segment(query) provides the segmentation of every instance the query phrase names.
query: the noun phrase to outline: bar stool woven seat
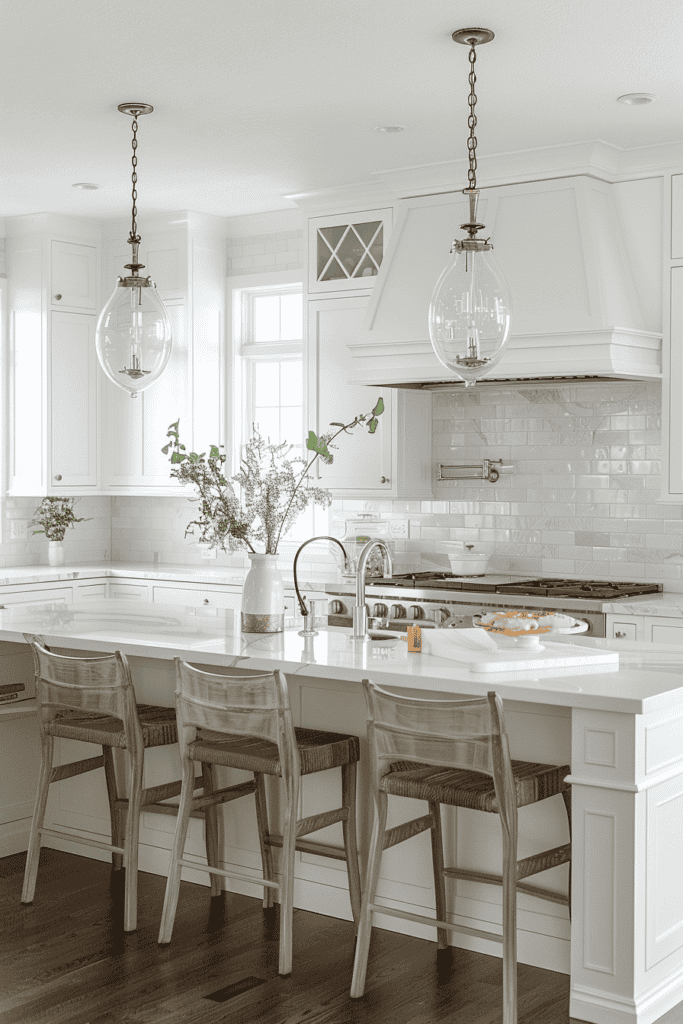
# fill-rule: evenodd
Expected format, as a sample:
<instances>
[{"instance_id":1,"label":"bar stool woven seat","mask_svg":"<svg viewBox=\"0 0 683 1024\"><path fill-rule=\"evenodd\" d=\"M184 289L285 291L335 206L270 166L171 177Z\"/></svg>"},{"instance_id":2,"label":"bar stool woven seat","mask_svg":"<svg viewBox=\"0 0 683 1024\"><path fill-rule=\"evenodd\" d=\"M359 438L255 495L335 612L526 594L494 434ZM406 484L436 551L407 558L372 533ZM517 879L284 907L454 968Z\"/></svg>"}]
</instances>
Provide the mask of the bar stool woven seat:
<instances>
[{"instance_id":1,"label":"bar stool woven seat","mask_svg":"<svg viewBox=\"0 0 683 1024\"><path fill-rule=\"evenodd\" d=\"M478 772L456 769L449 769L411 762L394 762L389 769L389 773L381 779L380 789L388 794L430 801L493 813L500 813L493 778ZM570 791L570 786L563 781L570 772L570 765L557 766L540 763L510 760L515 787L517 807L526 806L559 794Z\"/></svg>"},{"instance_id":2,"label":"bar stool woven seat","mask_svg":"<svg viewBox=\"0 0 683 1024\"><path fill-rule=\"evenodd\" d=\"M295 850L346 861L351 911L357 925L360 913L361 894L356 835L356 769L360 754L359 737L294 726L286 678L281 672L247 676L209 673L176 659L176 702L183 785L159 938L161 946L170 943L179 893L182 866L211 872L213 896L222 893L222 877L264 885L263 908L272 907L274 890L279 894L280 915L279 975L291 974ZM253 792L263 871L262 880L248 875L183 859L189 816L205 799L191 796L195 761L199 761L211 788L216 765L251 772L254 780L240 784L236 797ZM340 767L341 771L342 806L297 819L301 776ZM264 775L281 777L283 832L270 831ZM307 840L306 836L337 822L342 824L343 847ZM281 847L280 882L275 881L272 847ZM211 819L211 834L217 835L218 822Z\"/></svg>"},{"instance_id":3,"label":"bar stool woven seat","mask_svg":"<svg viewBox=\"0 0 683 1024\"><path fill-rule=\"evenodd\" d=\"M50 724L49 729L50 735L123 749L127 748L126 732L121 720L71 709L63 709L57 713L56 717ZM178 739L175 709L145 704L136 704L142 730L143 746L148 748L177 743Z\"/></svg>"},{"instance_id":4,"label":"bar stool woven seat","mask_svg":"<svg viewBox=\"0 0 683 1024\"><path fill-rule=\"evenodd\" d=\"M439 950L448 950L448 931L464 932L470 936L503 942L503 1024L517 1024L516 891L568 905L569 896L521 880L571 860L571 842L517 860L518 809L558 795L562 796L571 831L570 786L564 781L571 767L510 760L501 699L492 691L484 698L461 700L432 700L395 694L363 681L369 713L368 736L373 786L374 820L365 886L363 895L351 990L352 999L363 996L374 912L436 927ZM436 911L434 918L375 903L383 851L430 830ZM502 831L503 867L501 875L444 864L441 816L441 804L498 814ZM445 882L446 877L503 886L503 934L448 921ZM388 797L392 795L427 801L429 813L387 829Z\"/></svg>"},{"instance_id":5,"label":"bar stool woven seat","mask_svg":"<svg viewBox=\"0 0 683 1024\"><path fill-rule=\"evenodd\" d=\"M212 733L208 730L203 730L203 738L190 745L193 759L243 770L278 776L282 775L282 767L278 745L265 739L231 734ZM359 737L299 727L295 727L294 732L300 759L300 775L305 775L359 762L360 757Z\"/></svg>"}]
</instances>

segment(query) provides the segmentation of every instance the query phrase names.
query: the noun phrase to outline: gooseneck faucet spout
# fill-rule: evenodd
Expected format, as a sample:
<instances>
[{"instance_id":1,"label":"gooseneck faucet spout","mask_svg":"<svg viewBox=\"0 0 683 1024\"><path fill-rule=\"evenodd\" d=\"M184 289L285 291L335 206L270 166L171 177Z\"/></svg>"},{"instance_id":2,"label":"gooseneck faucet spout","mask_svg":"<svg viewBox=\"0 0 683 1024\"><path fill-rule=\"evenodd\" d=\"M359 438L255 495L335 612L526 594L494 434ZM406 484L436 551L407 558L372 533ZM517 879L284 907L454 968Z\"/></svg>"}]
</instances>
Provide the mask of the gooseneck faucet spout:
<instances>
[{"instance_id":1,"label":"gooseneck faucet spout","mask_svg":"<svg viewBox=\"0 0 683 1024\"><path fill-rule=\"evenodd\" d=\"M304 619L304 628L300 631L298 635L303 636L313 636L318 635L310 622L310 610L306 603L306 595L302 595L299 590L297 574L297 562L300 554L304 547L315 541L322 540L327 540L336 544L340 547L344 557L344 565L346 566L348 560L344 546L337 538L325 535L321 535L309 539L302 544L298 549L295 555L293 565L293 576L295 591L301 613Z\"/></svg>"},{"instance_id":2,"label":"gooseneck faucet spout","mask_svg":"<svg viewBox=\"0 0 683 1024\"><path fill-rule=\"evenodd\" d=\"M365 601L365 575L367 562L370 554L376 546L380 549L383 559L383 570L385 578L391 578L393 574L393 566L390 552L388 547L382 540L371 540L363 548L358 560L356 583L356 604L353 610L353 639L368 640L369 636L367 625L368 621L368 611Z\"/></svg>"}]
</instances>

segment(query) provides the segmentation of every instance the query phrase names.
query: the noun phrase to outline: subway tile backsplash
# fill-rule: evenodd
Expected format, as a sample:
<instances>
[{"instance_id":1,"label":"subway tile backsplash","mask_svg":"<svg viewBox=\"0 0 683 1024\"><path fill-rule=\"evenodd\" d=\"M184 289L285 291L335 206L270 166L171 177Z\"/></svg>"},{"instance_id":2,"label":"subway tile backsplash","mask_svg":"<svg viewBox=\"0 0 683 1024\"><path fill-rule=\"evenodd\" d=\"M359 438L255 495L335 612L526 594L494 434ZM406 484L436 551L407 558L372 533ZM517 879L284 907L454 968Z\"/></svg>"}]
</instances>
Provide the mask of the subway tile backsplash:
<instances>
[{"instance_id":1,"label":"subway tile backsplash","mask_svg":"<svg viewBox=\"0 0 683 1024\"><path fill-rule=\"evenodd\" d=\"M559 575L662 582L667 590L683 592L683 505L659 504L661 463L661 389L658 383L616 382L548 387L518 386L483 387L434 394L434 463L480 463L484 458L501 459L514 467L495 484L470 479L435 483L434 497L421 500L335 500L330 510L312 509L281 546L281 567L289 569L299 543L316 533L343 536L346 520L366 510L388 519L408 519L410 539L395 541L397 571L449 565L443 541L460 539L492 554L490 570L535 575ZM67 559L160 562L180 564L247 566L246 554L219 554L215 561L204 562L199 544L184 532L195 511L188 494L175 497L96 497L79 500L79 513L90 518L66 534ZM46 563L46 539L29 534L26 541L10 541L10 518L30 519L39 498L7 498L0 561L3 566ZM300 561L302 573L330 572L338 563L328 544L309 545Z\"/></svg>"}]
</instances>

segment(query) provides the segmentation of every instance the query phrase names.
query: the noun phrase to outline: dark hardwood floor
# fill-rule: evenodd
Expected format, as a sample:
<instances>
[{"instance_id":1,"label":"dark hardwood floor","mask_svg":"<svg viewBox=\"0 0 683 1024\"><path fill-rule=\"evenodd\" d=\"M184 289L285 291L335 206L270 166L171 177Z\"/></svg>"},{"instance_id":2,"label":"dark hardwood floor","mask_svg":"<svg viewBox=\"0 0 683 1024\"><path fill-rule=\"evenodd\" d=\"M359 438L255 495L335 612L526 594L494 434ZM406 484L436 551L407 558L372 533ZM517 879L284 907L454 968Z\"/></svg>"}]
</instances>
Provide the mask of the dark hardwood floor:
<instances>
[{"instance_id":1,"label":"dark hardwood floor","mask_svg":"<svg viewBox=\"0 0 683 1024\"><path fill-rule=\"evenodd\" d=\"M25 855L0 859L0 1021L4 1024L211 1024L228 1021L232 1024L432 1024L457 1020L458 1024L493 1024L502 1018L500 959L455 949L452 964L437 964L435 944L378 929L374 932L364 999L351 1001L348 994L354 946L353 925L306 911L295 911L293 975L285 979L277 976L277 921L264 914L258 900L227 893L212 904L206 888L183 882L172 944L160 949L156 941L166 879L140 873L138 932L122 934L121 892L106 863L43 849L34 905L26 908L19 903ZM519 968L520 1024L568 1024L568 977L522 964ZM678 1024L680 1017L667 1014L670 1024Z\"/></svg>"}]
</instances>

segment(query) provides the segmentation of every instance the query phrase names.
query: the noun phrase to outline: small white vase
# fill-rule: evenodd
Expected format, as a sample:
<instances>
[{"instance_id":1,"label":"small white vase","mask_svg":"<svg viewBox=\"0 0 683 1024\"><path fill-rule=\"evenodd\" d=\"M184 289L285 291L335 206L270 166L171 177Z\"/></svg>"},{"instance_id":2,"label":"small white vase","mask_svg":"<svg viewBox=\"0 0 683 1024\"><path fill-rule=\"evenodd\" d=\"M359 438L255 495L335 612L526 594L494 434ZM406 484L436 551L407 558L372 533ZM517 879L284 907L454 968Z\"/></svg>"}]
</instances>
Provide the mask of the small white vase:
<instances>
[{"instance_id":1,"label":"small white vase","mask_svg":"<svg viewBox=\"0 0 683 1024\"><path fill-rule=\"evenodd\" d=\"M284 585L281 573L277 566L277 554L248 553L251 564L243 585L241 612L241 631L252 633L272 633L284 631Z\"/></svg>"},{"instance_id":2,"label":"small white vase","mask_svg":"<svg viewBox=\"0 0 683 1024\"><path fill-rule=\"evenodd\" d=\"M65 553L64 546L62 541L58 541L48 540L48 562L50 566L59 566L65 564Z\"/></svg>"}]
</instances>

